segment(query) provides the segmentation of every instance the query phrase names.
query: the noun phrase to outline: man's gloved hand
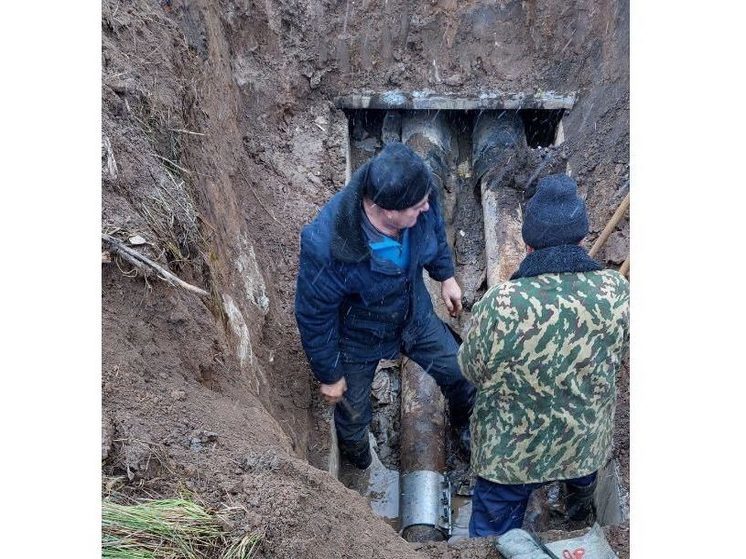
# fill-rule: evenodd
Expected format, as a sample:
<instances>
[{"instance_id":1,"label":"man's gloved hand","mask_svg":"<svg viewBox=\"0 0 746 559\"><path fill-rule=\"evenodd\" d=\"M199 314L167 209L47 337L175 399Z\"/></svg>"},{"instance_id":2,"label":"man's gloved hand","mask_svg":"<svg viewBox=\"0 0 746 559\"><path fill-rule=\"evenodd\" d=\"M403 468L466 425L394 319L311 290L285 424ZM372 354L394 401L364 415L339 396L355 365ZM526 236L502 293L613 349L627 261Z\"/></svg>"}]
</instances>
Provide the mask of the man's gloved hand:
<instances>
[{"instance_id":1,"label":"man's gloved hand","mask_svg":"<svg viewBox=\"0 0 746 559\"><path fill-rule=\"evenodd\" d=\"M319 389L322 396L327 403L331 404L335 404L342 400L344 394L347 389L346 381L344 377L332 384L321 384Z\"/></svg>"},{"instance_id":2,"label":"man's gloved hand","mask_svg":"<svg viewBox=\"0 0 746 559\"><path fill-rule=\"evenodd\" d=\"M462 292L460 287L453 276L452 277L442 282L441 289L441 295L450 315L454 317L458 316L462 310Z\"/></svg>"}]
</instances>

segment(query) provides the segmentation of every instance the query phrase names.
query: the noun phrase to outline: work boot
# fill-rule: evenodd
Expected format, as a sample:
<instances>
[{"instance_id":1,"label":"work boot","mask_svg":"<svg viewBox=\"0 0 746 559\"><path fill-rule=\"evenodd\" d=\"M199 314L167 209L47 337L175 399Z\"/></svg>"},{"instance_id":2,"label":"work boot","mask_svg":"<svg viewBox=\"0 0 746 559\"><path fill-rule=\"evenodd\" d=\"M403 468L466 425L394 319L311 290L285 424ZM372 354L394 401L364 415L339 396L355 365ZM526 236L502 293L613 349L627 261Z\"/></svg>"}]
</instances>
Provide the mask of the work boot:
<instances>
[{"instance_id":1,"label":"work boot","mask_svg":"<svg viewBox=\"0 0 746 559\"><path fill-rule=\"evenodd\" d=\"M593 497L596 486L596 480L588 486L578 486L567 484L566 514L569 520L575 522L581 522L591 524L595 521L595 516L596 512Z\"/></svg>"},{"instance_id":2,"label":"work boot","mask_svg":"<svg viewBox=\"0 0 746 559\"><path fill-rule=\"evenodd\" d=\"M357 468L363 470L369 467L372 461L372 456L370 450L370 444L367 436L363 441L348 444L340 442L339 447L341 457L349 462Z\"/></svg>"}]
</instances>

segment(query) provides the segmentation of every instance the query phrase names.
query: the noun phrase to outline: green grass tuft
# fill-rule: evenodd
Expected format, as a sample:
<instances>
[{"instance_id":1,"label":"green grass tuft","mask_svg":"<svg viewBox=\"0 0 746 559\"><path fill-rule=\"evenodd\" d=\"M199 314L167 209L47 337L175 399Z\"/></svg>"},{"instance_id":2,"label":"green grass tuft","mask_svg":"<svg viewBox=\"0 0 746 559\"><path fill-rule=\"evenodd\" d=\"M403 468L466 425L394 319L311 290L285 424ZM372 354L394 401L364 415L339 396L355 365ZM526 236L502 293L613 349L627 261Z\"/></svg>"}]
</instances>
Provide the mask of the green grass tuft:
<instances>
[{"instance_id":1,"label":"green grass tuft","mask_svg":"<svg viewBox=\"0 0 746 559\"><path fill-rule=\"evenodd\" d=\"M103 500L102 529L102 558L107 559L207 559L220 553L221 559L251 559L261 537L251 533L227 546L223 529L215 517L193 502L183 499L148 500L134 505L121 505L108 500Z\"/></svg>"},{"instance_id":2,"label":"green grass tuft","mask_svg":"<svg viewBox=\"0 0 746 559\"><path fill-rule=\"evenodd\" d=\"M253 556L256 548L259 543L261 538L259 535L252 533L248 533L242 538L234 542L226 548L221 557L221 559L251 559Z\"/></svg>"}]
</instances>

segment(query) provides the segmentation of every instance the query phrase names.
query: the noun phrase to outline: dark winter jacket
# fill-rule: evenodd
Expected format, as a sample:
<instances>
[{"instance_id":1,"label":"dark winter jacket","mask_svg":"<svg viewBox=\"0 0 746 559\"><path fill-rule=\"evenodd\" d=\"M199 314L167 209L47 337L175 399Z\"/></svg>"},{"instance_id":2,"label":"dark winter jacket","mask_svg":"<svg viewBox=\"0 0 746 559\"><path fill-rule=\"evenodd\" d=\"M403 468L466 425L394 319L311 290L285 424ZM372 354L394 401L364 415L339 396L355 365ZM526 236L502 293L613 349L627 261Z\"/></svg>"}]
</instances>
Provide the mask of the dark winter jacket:
<instances>
[{"instance_id":1,"label":"dark winter jacket","mask_svg":"<svg viewBox=\"0 0 746 559\"><path fill-rule=\"evenodd\" d=\"M314 374L319 381L327 384L335 382L345 375L344 361L390 358L396 355L402 342L418 338L418 326L428 323L425 319L434 309L422 277L423 267L435 281L444 281L454 275L454 262L447 242L444 222L435 190L430 197L430 210L420 215L410 231L410 263L406 273L390 262L372 256L362 226L362 190L359 186L365 175L367 163L355 173L347 186L327 203L312 222L303 229L301 236L301 252L295 304L295 312L303 346Z\"/></svg>"}]
</instances>

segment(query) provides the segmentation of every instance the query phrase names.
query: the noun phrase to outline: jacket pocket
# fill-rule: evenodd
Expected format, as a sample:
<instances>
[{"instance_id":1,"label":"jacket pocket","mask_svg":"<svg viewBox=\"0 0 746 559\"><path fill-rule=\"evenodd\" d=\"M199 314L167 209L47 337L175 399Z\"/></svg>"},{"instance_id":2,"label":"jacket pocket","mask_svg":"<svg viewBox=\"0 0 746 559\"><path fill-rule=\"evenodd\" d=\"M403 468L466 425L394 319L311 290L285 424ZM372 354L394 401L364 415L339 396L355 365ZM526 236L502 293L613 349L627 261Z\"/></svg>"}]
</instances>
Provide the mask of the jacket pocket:
<instances>
[{"instance_id":1,"label":"jacket pocket","mask_svg":"<svg viewBox=\"0 0 746 559\"><path fill-rule=\"evenodd\" d=\"M401 326L405 320L407 309L405 304L406 300L397 301L398 304L391 304L369 307L352 305L341 317L343 336L361 342L373 342L390 341L395 339L401 334Z\"/></svg>"}]
</instances>

